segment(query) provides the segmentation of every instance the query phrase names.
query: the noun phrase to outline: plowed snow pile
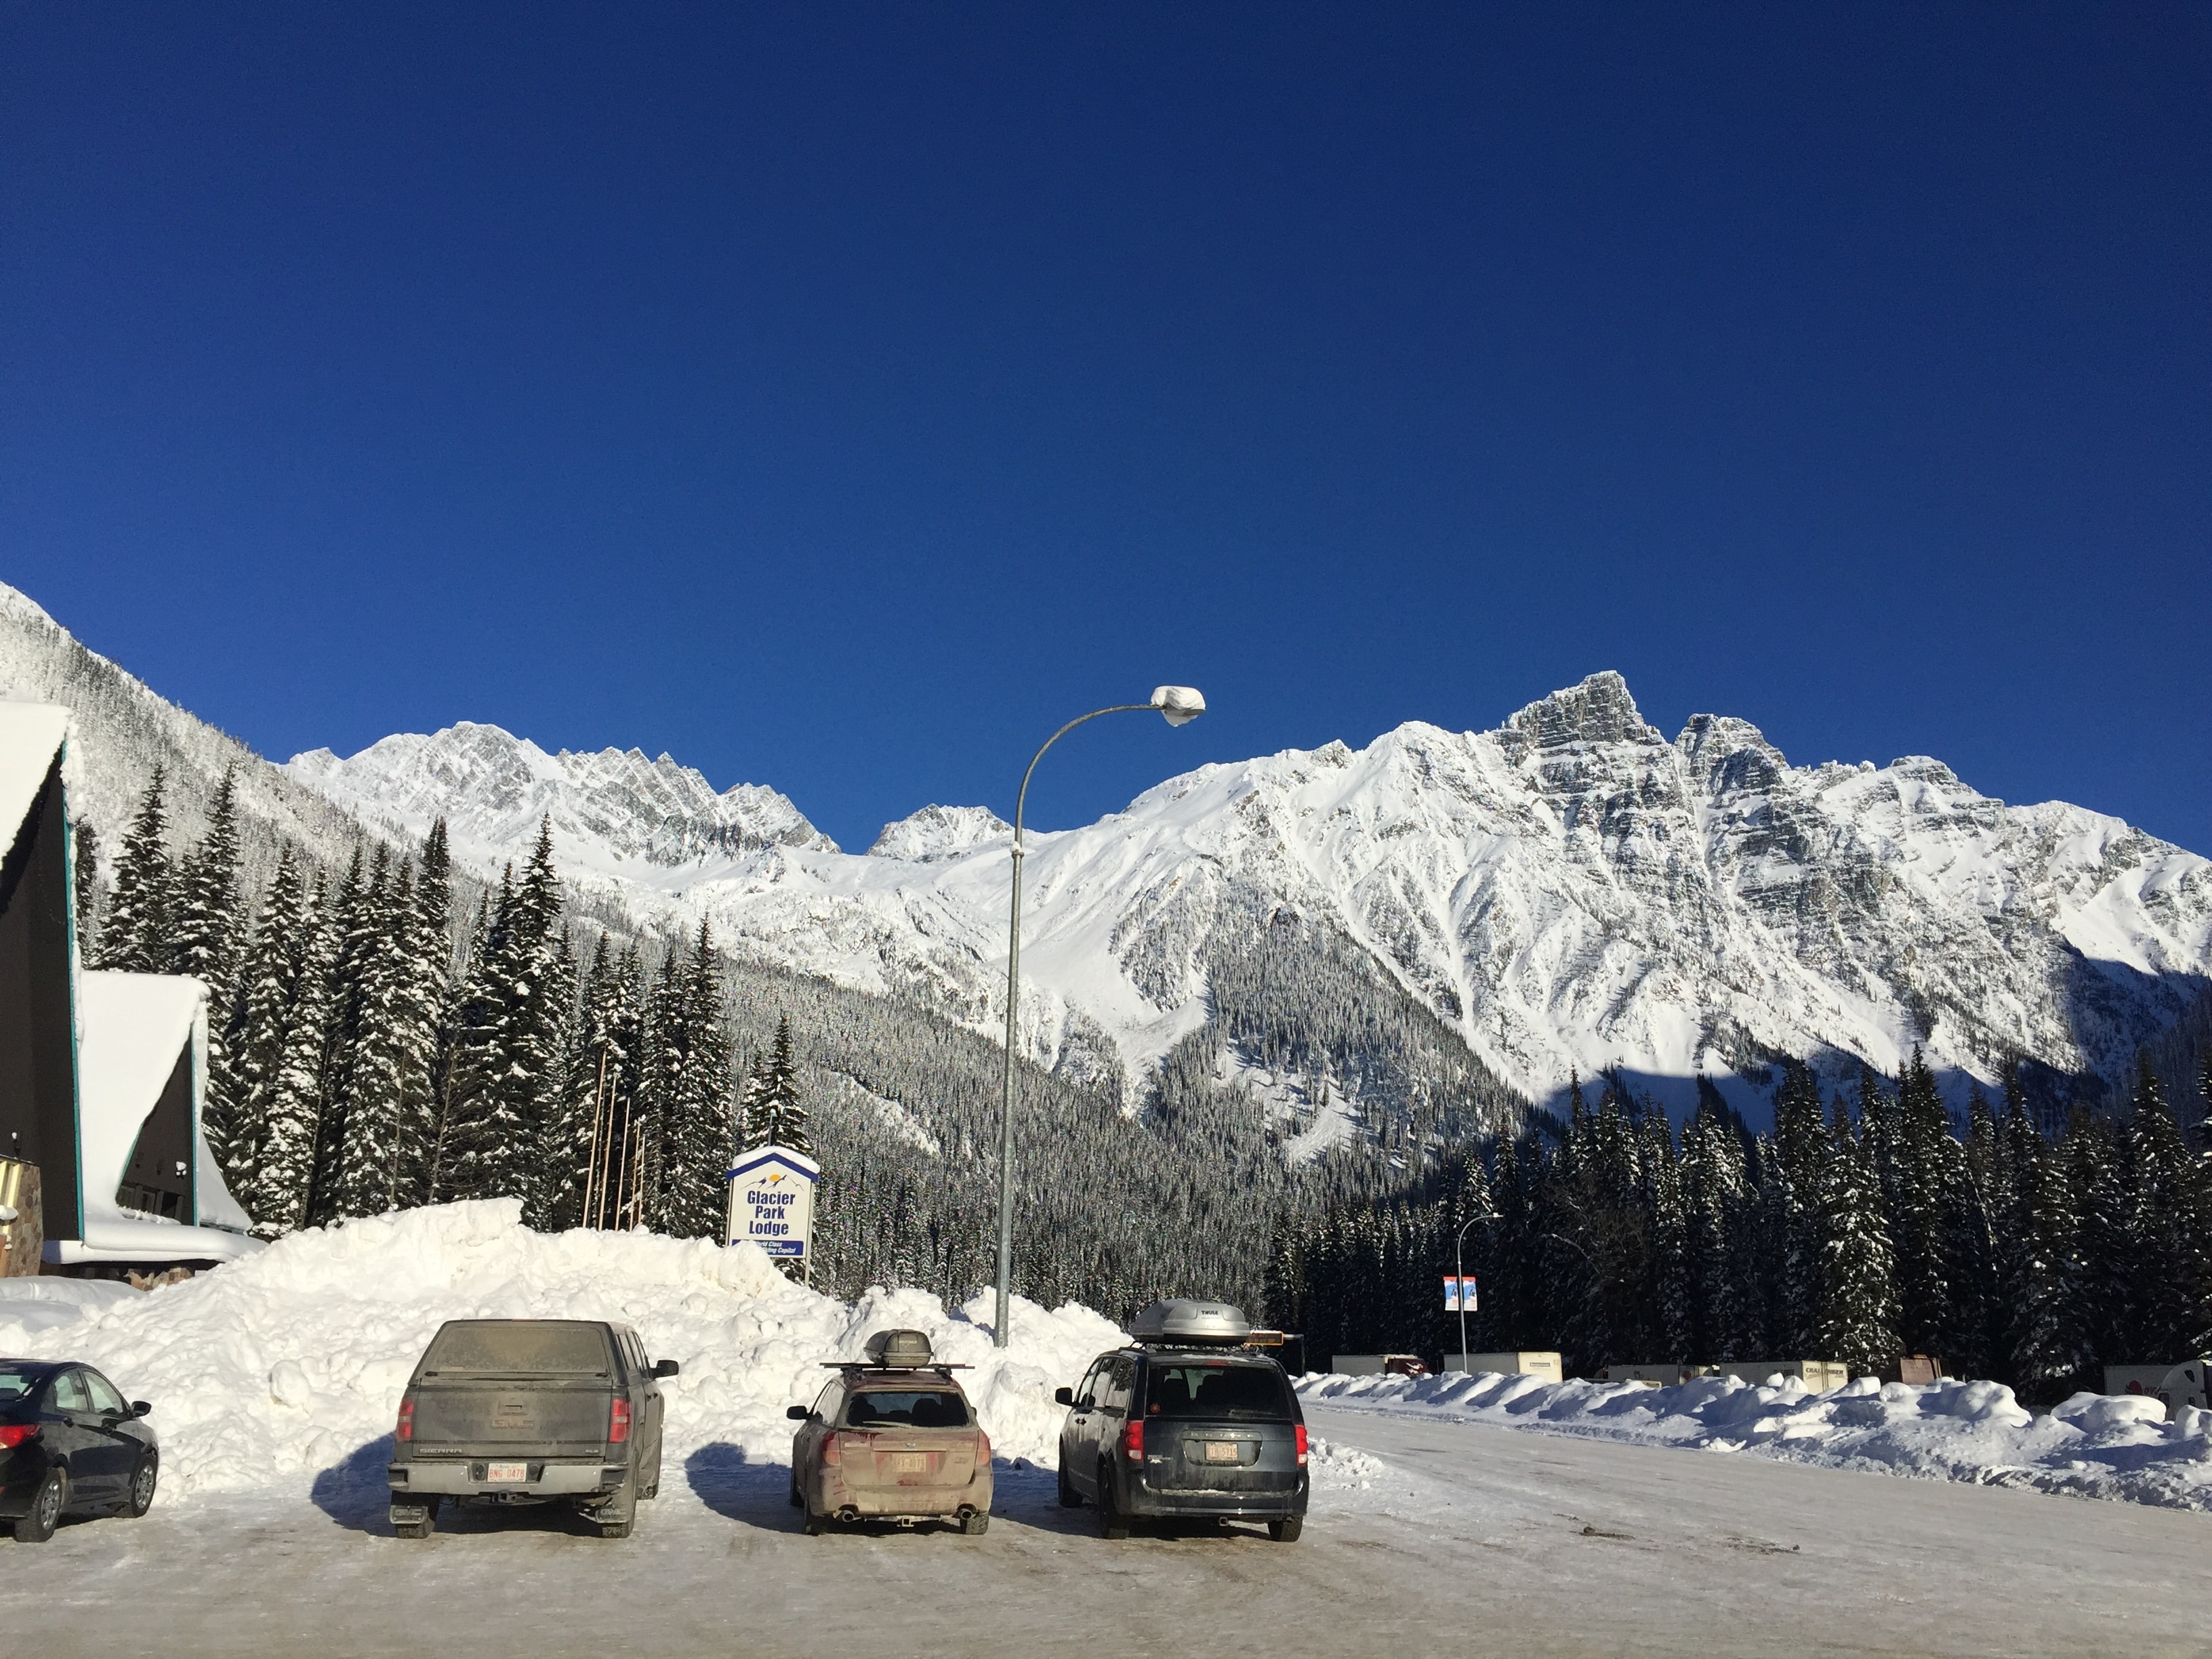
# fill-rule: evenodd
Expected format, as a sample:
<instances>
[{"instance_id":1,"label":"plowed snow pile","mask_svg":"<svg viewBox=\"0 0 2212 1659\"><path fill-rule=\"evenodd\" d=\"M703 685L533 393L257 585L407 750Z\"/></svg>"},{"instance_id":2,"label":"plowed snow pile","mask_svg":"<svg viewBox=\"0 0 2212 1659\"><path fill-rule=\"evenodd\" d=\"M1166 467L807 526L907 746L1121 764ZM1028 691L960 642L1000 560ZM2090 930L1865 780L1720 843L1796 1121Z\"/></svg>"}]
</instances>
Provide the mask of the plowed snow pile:
<instances>
[{"instance_id":1,"label":"plowed snow pile","mask_svg":"<svg viewBox=\"0 0 2212 1659\"><path fill-rule=\"evenodd\" d=\"M2170 1424L2155 1399L2078 1394L2046 1416L2029 1413L2002 1384L1951 1381L1928 1386L1884 1384L1863 1376L1832 1393L1812 1394L1796 1378L1759 1386L1729 1377L1706 1377L1669 1389L1577 1381L1552 1384L1528 1376L1450 1373L1430 1378L1308 1375L1296 1384L1303 1398L1312 1402L1725 1453L1745 1451L1786 1461L2212 1510L2212 1413L2185 1407Z\"/></svg>"},{"instance_id":2,"label":"plowed snow pile","mask_svg":"<svg viewBox=\"0 0 2212 1659\"><path fill-rule=\"evenodd\" d=\"M811 1401L827 1378L821 1360L858 1357L868 1334L893 1326L927 1330L939 1360L975 1365L961 1376L999 1457L1053 1464L1061 1415L1051 1392L1078 1379L1097 1353L1123 1340L1117 1326L1078 1305L1049 1311L1017 1297L1009 1350L992 1346L988 1294L952 1312L927 1292L874 1291L851 1306L784 1280L757 1247L601 1232L534 1233L520 1226L516 1200L492 1200L423 1209L293 1235L247 1260L152 1292L51 1279L0 1280L0 1354L86 1359L107 1374L129 1397L149 1399L162 1444L164 1497L307 1481L390 1433L404 1382L440 1322L456 1317L599 1317L635 1325L652 1357L679 1360L682 1374L667 1383L664 1467L675 1469L698 1447L730 1442L750 1461L787 1461L792 1428L785 1407Z\"/></svg>"}]
</instances>

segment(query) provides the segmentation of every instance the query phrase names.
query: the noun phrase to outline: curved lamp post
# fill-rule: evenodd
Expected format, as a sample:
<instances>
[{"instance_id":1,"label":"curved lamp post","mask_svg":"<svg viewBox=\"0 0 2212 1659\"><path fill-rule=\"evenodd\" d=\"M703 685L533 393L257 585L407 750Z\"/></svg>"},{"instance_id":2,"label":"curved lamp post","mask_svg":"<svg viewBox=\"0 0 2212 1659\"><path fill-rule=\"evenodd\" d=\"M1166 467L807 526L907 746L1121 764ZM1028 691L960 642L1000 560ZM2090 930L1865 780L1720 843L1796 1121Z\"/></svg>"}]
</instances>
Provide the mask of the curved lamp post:
<instances>
[{"instance_id":1,"label":"curved lamp post","mask_svg":"<svg viewBox=\"0 0 2212 1659\"><path fill-rule=\"evenodd\" d=\"M1024 812L1027 788L1038 761L1059 738L1082 723L1112 713L1158 710L1171 726L1184 726L1206 710L1204 697L1196 689L1180 686L1158 687L1148 702L1099 708L1066 723L1042 744L1025 771L1018 799L1012 849L1012 867L1004 1080L1002 1093L1002 1142L994 1346L1006 1347L1009 1340L1014 1194L1013 1093L1017 1027Z\"/></svg>"}]
</instances>

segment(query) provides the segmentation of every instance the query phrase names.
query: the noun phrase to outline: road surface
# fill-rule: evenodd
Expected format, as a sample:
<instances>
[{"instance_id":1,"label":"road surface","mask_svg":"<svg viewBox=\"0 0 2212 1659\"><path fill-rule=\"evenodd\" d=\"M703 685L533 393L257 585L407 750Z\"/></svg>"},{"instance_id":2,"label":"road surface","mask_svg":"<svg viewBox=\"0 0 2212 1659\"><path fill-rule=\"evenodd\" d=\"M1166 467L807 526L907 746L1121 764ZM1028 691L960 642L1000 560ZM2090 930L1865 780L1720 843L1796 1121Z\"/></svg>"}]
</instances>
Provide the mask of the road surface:
<instances>
[{"instance_id":1,"label":"road surface","mask_svg":"<svg viewBox=\"0 0 2212 1659\"><path fill-rule=\"evenodd\" d=\"M313 1498L275 1491L158 1504L147 1518L72 1523L42 1547L0 1543L0 1651L49 1655L275 1656L483 1655L936 1656L1486 1655L2212 1654L2212 1516L1357 1411L1313 1407L1311 1425L1334 1449L1303 1542L1277 1546L1261 1530L1100 1541L1086 1512L1059 1510L1048 1472L1001 1471L1000 1512L986 1537L890 1530L808 1540L797 1531L783 1467L714 1445L671 1468L631 1540L602 1541L549 1511L462 1515L420 1543L392 1540L384 1522L380 1443L316 1480Z\"/></svg>"}]
</instances>

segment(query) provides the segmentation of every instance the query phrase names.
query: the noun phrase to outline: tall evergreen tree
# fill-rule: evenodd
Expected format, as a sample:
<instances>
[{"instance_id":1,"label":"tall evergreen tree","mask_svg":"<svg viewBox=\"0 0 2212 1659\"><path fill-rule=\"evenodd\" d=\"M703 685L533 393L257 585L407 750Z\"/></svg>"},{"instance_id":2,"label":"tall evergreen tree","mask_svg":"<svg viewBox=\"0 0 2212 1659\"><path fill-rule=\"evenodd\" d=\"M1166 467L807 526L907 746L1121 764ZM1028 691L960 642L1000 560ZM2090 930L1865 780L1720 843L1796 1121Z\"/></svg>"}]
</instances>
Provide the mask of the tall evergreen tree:
<instances>
[{"instance_id":1,"label":"tall evergreen tree","mask_svg":"<svg viewBox=\"0 0 2212 1659\"><path fill-rule=\"evenodd\" d=\"M741 1108L742 1144L745 1149L775 1146L811 1156L814 1149L806 1128L808 1116L799 1084L788 1015L780 1018L773 1048L747 1080Z\"/></svg>"},{"instance_id":2,"label":"tall evergreen tree","mask_svg":"<svg viewBox=\"0 0 2212 1659\"><path fill-rule=\"evenodd\" d=\"M659 1096L655 1104L659 1158L653 1214L654 1229L678 1237L719 1237L726 1219L726 1172L732 1146L730 1059L710 932L702 920L688 963L672 953L663 979L671 994L664 1000Z\"/></svg>"},{"instance_id":3,"label":"tall evergreen tree","mask_svg":"<svg viewBox=\"0 0 2212 1659\"><path fill-rule=\"evenodd\" d=\"M157 763L118 858L116 884L101 928L100 967L141 972L166 972L169 969L174 878L168 847L165 772Z\"/></svg>"},{"instance_id":4,"label":"tall evergreen tree","mask_svg":"<svg viewBox=\"0 0 2212 1659\"><path fill-rule=\"evenodd\" d=\"M2134 1295L2143 1357L2152 1361L2179 1360L2212 1350L2212 1189L2203 1161L2191 1155L2147 1055L2139 1063L2130 1131L2135 1183L2132 1208L2136 1238Z\"/></svg>"},{"instance_id":5,"label":"tall evergreen tree","mask_svg":"<svg viewBox=\"0 0 2212 1659\"><path fill-rule=\"evenodd\" d=\"M1892 1249L1882 1215L1879 1188L1865 1151L1854 1133L1847 1109L1840 1099L1833 1108L1831 1127L1832 1146L1822 1176L1820 1202L1820 1292L1814 1347L1822 1355L1842 1359L1860 1370L1874 1369L1897 1352Z\"/></svg>"},{"instance_id":6,"label":"tall evergreen tree","mask_svg":"<svg viewBox=\"0 0 2212 1659\"><path fill-rule=\"evenodd\" d=\"M302 908L291 974L292 988L275 1065L262 1106L257 1109L260 1129L246 1194L240 1195L261 1234L278 1237L307 1224L313 1188L323 1104L323 1084L331 1008L331 984L338 946L325 884L319 876L312 900Z\"/></svg>"},{"instance_id":7,"label":"tall evergreen tree","mask_svg":"<svg viewBox=\"0 0 2212 1659\"><path fill-rule=\"evenodd\" d=\"M228 1183L243 1204L258 1188L258 1175L269 1115L299 989L298 981L307 922L306 891L290 848L286 846L264 899L242 975L239 1029L232 1053L235 1111L223 1164Z\"/></svg>"},{"instance_id":8,"label":"tall evergreen tree","mask_svg":"<svg viewBox=\"0 0 2212 1659\"><path fill-rule=\"evenodd\" d=\"M1952 1316L1945 1222L1945 1192L1957 1172L1949 1116L1936 1079L1917 1048L1900 1078L1890 1221L1895 1251L1895 1279L1899 1298L1898 1334L1906 1352L1938 1353Z\"/></svg>"},{"instance_id":9,"label":"tall evergreen tree","mask_svg":"<svg viewBox=\"0 0 2212 1659\"><path fill-rule=\"evenodd\" d=\"M104 904L98 862L99 837L95 826L88 820L78 819L72 821L74 923L80 957L88 963L100 961L99 931Z\"/></svg>"},{"instance_id":10,"label":"tall evergreen tree","mask_svg":"<svg viewBox=\"0 0 2212 1659\"><path fill-rule=\"evenodd\" d=\"M240 1088L230 1054L239 1013L237 992L246 931L236 817L234 769L227 769L212 799L206 833L176 872L169 970L200 980L208 988L206 1079L202 1124L211 1149L219 1158L225 1158Z\"/></svg>"}]
</instances>

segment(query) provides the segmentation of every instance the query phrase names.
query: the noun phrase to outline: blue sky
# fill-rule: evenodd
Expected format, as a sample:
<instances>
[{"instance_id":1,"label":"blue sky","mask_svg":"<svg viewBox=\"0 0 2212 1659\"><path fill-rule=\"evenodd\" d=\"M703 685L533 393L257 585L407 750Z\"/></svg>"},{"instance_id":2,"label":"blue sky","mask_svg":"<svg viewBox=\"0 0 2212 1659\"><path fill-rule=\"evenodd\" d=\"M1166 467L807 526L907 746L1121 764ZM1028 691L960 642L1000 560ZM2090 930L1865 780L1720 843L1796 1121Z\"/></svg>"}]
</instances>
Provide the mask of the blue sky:
<instances>
[{"instance_id":1,"label":"blue sky","mask_svg":"<svg viewBox=\"0 0 2212 1659\"><path fill-rule=\"evenodd\" d=\"M1753 719L1796 761L1934 753L1995 795L2076 799L2211 853L2212 24L2203 7L11 7L0 21L0 574L163 692L275 757L476 718L556 746L667 749L717 783L771 783L848 847L927 800L1010 805L1027 754L1063 718L1176 680L1200 685L1215 712L1182 732L1134 718L1086 727L1039 772L1037 821L1086 821L1185 767L1427 721L1477 728L1596 668L1618 667L1662 730L1705 709Z\"/></svg>"}]
</instances>

